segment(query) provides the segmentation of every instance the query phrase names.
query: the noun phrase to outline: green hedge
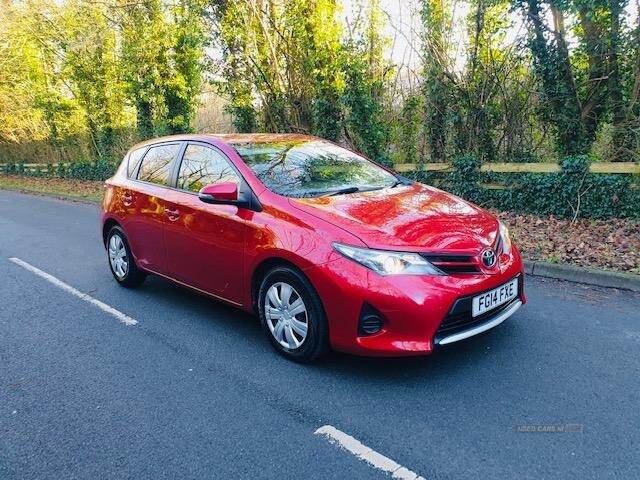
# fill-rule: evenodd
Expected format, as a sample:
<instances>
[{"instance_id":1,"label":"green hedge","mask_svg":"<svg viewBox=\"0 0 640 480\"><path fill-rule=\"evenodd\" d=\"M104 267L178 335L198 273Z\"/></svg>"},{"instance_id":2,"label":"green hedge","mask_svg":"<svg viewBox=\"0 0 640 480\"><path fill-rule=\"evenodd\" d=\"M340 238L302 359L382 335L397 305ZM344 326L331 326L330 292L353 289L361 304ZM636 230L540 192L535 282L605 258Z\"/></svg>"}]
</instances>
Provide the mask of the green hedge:
<instances>
[{"instance_id":1,"label":"green hedge","mask_svg":"<svg viewBox=\"0 0 640 480\"><path fill-rule=\"evenodd\" d=\"M26 169L24 163L7 163L2 168L2 173L15 174L36 177L52 177L67 178L85 180L105 180L114 174L117 164L103 160L93 161L81 160L66 165L62 163L42 165L32 169Z\"/></svg>"},{"instance_id":2,"label":"green hedge","mask_svg":"<svg viewBox=\"0 0 640 480\"><path fill-rule=\"evenodd\" d=\"M479 162L473 157L460 157L452 162L454 170L450 173L418 171L413 177L417 180L447 190L484 207L562 217L577 217L598 219L614 217L629 218L640 218L640 176L625 174L594 174L589 171L590 160L586 155L565 158L561 163L561 171L557 173L503 173L481 172ZM486 188L492 184L500 184L507 188Z\"/></svg>"},{"instance_id":3,"label":"green hedge","mask_svg":"<svg viewBox=\"0 0 640 480\"><path fill-rule=\"evenodd\" d=\"M464 156L453 160L453 172L431 172L419 170L409 175L414 179L447 190L484 207L562 217L603 218L617 217L626 218L640 218L640 176L625 174L594 174L589 171L590 159L586 156L567 157L561 164L561 171L557 173L502 173L480 172L480 163L472 156ZM6 164L3 169L4 173L10 173L46 177L53 176L86 180L103 180L111 176L117 167L113 162L99 161L79 161L68 165L60 164L43 166L35 171L27 171L22 163ZM486 184L500 184L507 188L486 188Z\"/></svg>"}]
</instances>

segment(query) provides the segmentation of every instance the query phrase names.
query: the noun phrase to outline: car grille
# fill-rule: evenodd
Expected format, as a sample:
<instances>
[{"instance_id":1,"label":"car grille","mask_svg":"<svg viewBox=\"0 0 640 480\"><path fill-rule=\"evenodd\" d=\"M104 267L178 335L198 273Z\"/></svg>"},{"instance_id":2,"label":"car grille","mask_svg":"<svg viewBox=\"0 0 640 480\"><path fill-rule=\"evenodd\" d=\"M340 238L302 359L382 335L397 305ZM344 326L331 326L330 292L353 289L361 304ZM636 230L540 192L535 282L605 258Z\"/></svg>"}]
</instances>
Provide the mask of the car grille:
<instances>
[{"instance_id":1,"label":"car grille","mask_svg":"<svg viewBox=\"0 0 640 480\"><path fill-rule=\"evenodd\" d=\"M422 253L421 256L446 274L467 274L480 273L480 270L476 261L473 256L469 255L449 254L434 254Z\"/></svg>"},{"instance_id":2,"label":"car grille","mask_svg":"<svg viewBox=\"0 0 640 480\"><path fill-rule=\"evenodd\" d=\"M508 308L522 297L523 282L519 275L519 294L513 299L508 302L478 316L472 317L472 298L484 292L479 292L471 296L459 298L454 304L450 311L438 328L434 340L435 345L443 338L472 328L485 322Z\"/></svg>"}]
</instances>

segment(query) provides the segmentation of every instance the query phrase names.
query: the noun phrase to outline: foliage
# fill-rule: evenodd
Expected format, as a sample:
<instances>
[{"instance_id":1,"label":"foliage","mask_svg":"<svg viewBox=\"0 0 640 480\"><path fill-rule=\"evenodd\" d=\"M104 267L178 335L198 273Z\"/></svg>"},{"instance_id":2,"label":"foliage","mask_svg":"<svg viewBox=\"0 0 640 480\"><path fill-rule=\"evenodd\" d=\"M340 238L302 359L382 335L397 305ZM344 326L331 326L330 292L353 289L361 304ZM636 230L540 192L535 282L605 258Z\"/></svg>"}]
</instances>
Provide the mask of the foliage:
<instances>
[{"instance_id":1,"label":"foliage","mask_svg":"<svg viewBox=\"0 0 640 480\"><path fill-rule=\"evenodd\" d=\"M197 97L201 87L204 48L205 42L204 4L197 0L183 0L173 5L165 4L160 0L144 0L132 3L118 0L119 24L122 29L122 59L126 90L133 100L136 110L136 125L140 139L160 134L189 132L197 104Z\"/></svg>"},{"instance_id":2,"label":"foliage","mask_svg":"<svg viewBox=\"0 0 640 480\"><path fill-rule=\"evenodd\" d=\"M535 94L535 80L530 68L530 57L518 43L507 44L508 31L513 28L513 13L509 12L510 2L503 0L475 0L468 2L469 12L464 20L466 42L461 52L460 41L454 34L461 21L455 17L455 3L436 0L422 0L421 19L423 30L423 64L422 81L425 110L423 119L428 161L443 162L460 155L471 154L483 161L536 161L539 157L554 157L547 147L547 125L541 121L537 111L539 99Z\"/></svg>"},{"instance_id":3,"label":"foliage","mask_svg":"<svg viewBox=\"0 0 640 480\"><path fill-rule=\"evenodd\" d=\"M383 57L384 39L380 36L381 14L378 2L369 2L364 16L354 24L345 39L343 25L337 21L337 3L333 0L305 0L273 1L248 0L239 2L219 2L214 7L216 45L223 54L217 70L223 74L218 83L221 91L231 99L228 109L233 115L236 128L241 131L305 132L336 141L342 141L380 161L387 162L386 150L390 128L385 124L382 98L389 71Z\"/></svg>"},{"instance_id":4,"label":"foliage","mask_svg":"<svg viewBox=\"0 0 640 480\"><path fill-rule=\"evenodd\" d=\"M192 124L196 109L198 105L197 98L201 90L203 65L202 58L204 45L206 41L204 18L204 4L199 0L185 0L176 6L174 11L175 19L170 60L173 67L170 79L166 84L164 90L164 98L167 109L167 117L166 121L167 129L170 133L184 133L193 131Z\"/></svg>"},{"instance_id":5,"label":"foliage","mask_svg":"<svg viewBox=\"0 0 640 480\"><path fill-rule=\"evenodd\" d=\"M481 190L476 179L480 177L480 162L473 156L456 157L452 162L453 170L449 176L449 180L451 183L451 192L467 199L476 198L480 195Z\"/></svg>"},{"instance_id":6,"label":"foliage","mask_svg":"<svg viewBox=\"0 0 640 480\"><path fill-rule=\"evenodd\" d=\"M379 0L371 0L366 11L366 19L363 25L356 25L356 30L350 33L352 40L344 44L343 62L342 66L346 77L346 85L342 99L346 110L345 135L354 148L380 163L391 165L386 150L390 136L390 128L384 117L382 98L390 67L383 61L383 47L386 41L381 35L382 23ZM359 33L358 28L363 29Z\"/></svg>"},{"instance_id":7,"label":"foliage","mask_svg":"<svg viewBox=\"0 0 640 480\"><path fill-rule=\"evenodd\" d=\"M422 121L421 112L424 108L422 96L414 92L410 92L403 102L400 117L396 123L395 142L396 140L399 152L399 156L396 163L409 163L416 164L420 162L421 151L420 148L420 136L422 128Z\"/></svg>"},{"instance_id":8,"label":"foliage","mask_svg":"<svg viewBox=\"0 0 640 480\"><path fill-rule=\"evenodd\" d=\"M335 105L343 82L339 70L339 29L333 21L336 5L332 0L316 0L309 2L301 0L264 2L255 0L237 2L225 1L214 4L215 44L223 54L217 66L222 75L218 82L220 88L231 100L229 110L236 115L236 127L241 131L265 130L279 132L294 131L317 132L333 138L340 129L340 121Z\"/></svg>"},{"instance_id":9,"label":"foliage","mask_svg":"<svg viewBox=\"0 0 640 480\"><path fill-rule=\"evenodd\" d=\"M554 126L558 151L564 155L585 153L589 151L600 129L609 122L614 128L613 143L614 157L618 160L633 160L635 147L637 153L637 136L631 133L637 124L637 114L635 106L640 86L640 72L637 53L632 51L633 66L627 64L621 54L631 46L637 38L631 31L625 31L623 12L628 4L628 0L575 0L564 2L557 2L537 0L516 0L515 5L523 11L529 23L529 47L533 57L534 72L540 81L540 92L547 103L542 106L543 118ZM571 48L568 39L572 33L578 38L577 48ZM548 8L554 25L548 26L543 12ZM573 16L576 20L570 28L566 26L567 19ZM624 98L630 96L631 104Z\"/></svg>"},{"instance_id":10,"label":"foliage","mask_svg":"<svg viewBox=\"0 0 640 480\"><path fill-rule=\"evenodd\" d=\"M451 5L437 0L423 0L422 7L424 72L424 95L426 100L425 121L425 132L428 139L429 150L432 161L446 161L446 119L449 112L450 83L451 77L447 74L450 67L447 56L447 47L445 37L445 31L451 28Z\"/></svg>"},{"instance_id":11,"label":"foliage","mask_svg":"<svg viewBox=\"0 0 640 480\"><path fill-rule=\"evenodd\" d=\"M27 169L24 163L4 163L0 172L6 174L15 174L30 177L61 178L65 178L79 180L104 180L112 176L117 166L112 162L102 159L92 161L90 160L83 159L67 164L63 163L42 165L33 169Z\"/></svg>"},{"instance_id":12,"label":"foliage","mask_svg":"<svg viewBox=\"0 0 640 480\"><path fill-rule=\"evenodd\" d=\"M484 207L572 218L607 218L611 217L632 218L640 218L640 188L634 185L638 178L632 175L596 174L589 172L590 157L580 155L565 158L561 164L561 173L499 173L481 172L479 162L472 156L461 157L454 160L452 173L417 172L416 179L450 191ZM497 184L504 188L490 188Z\"/></svg>"},{"instance_id":13,"label":"foliage","mask_svg":"<svg viewBox=\"0 0 640 480\"><path fill-rule=\"evenodd\" d=\"M629 219L563 219L552 216L541 216L511 212L495 212L509 227L510 234L524 258L530 261L554 262L587 267L592 267L623 271L631 273L640 273L640 225L637 220Z\"/></svg>"},{"instance_id":14,"label":"foliage","mask_svg":"<svg viewBox=\"0 0 640 480\"><path fill-rule=\"evenodd\" d=\"M69 4L56 13L55 31L47 32L52 41L51 48L60 53L63 57L60 67L62 76L68 79L68 85L86 119L94 155L99 158L112 158L116 131L124 127L126 120L124 105L125 99L121 76L121 67L118 62L116 48L117 39L114 31L110 29L102 8L95 5L81 6L77 4ZM43 26L47 22L42 19L37 22Z\"/></svg>"},{"instance_id":15,"label":"foliage","mask_svg":"<svg viewBox=\"0 0 640 480\"><path fill-rule=\"evenodd\" d=\"M360 55L354 54L345 65L346 81L346 86L341 99L345 109L345 121L346 133L353 147L373 159L384 164L391 164L385 149L390 134L388 125L384 120L384 114L379 101L374 93L381 88L381 80L372 79L369 73L368 66Z\"/></svg>"},{"instance_id":16,"label":"foliage","mask_svg":"<svg viewBox=\"0 0 640 480\"><path fill-rule=\"evenodd\" d=\"M116 0L105 2L29 0L23 2L7 2L0 13L0 63L4 69L0 81L0 121L0 145L27 144L40 141L60 151L63 161L75 160L86 154L107 162L121 155L123 139L130 144L132 129L135 123L139 139L163 133L176 133L190 131L202 82L203 52L206 36L204 30L204 4L197 0L182 0L176 4L166 4L160 0L144 0L133 3ZM70 156L66 153L69 138L84 139Z\"/></svg>"}]
</instances>

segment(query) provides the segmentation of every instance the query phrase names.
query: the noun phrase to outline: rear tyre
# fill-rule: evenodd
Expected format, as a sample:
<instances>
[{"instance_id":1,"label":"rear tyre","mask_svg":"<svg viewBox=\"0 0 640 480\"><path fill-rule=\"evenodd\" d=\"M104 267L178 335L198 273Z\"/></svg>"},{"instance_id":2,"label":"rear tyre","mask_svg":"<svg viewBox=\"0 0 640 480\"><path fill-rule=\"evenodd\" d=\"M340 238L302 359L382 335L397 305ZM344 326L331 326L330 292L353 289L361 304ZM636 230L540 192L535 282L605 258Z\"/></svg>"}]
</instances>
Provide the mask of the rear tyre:
<instances>
[{"instance_id":1,"label":"rear tyre","mask_svg":"<svg viewBox=\"0 0 640 480\"><path fill-rule=\"evenodd\" d=\"M291 267L282 266L274 268L268 272L261 283L258 295L258 308L262 327L274 348L282 355L289 359L303 363L310 363L328 351L328 326L323 308L319 297L312 285L302 273Z\"/></svg>"},{"instance_id":2,"label":"rear tyre","mask_svg":"<svg viewBox=\"0 0 640 480\"><path fill-rule=\"evenodd\" d=\"M147 275L140 269L136 265L127 240L123 230L118 226L113 226L110 230L107 236L106 246L109 264L112 273L116 281L121 285L128 288L135 288L142 284Z\"/></svg>"}]
</instances>

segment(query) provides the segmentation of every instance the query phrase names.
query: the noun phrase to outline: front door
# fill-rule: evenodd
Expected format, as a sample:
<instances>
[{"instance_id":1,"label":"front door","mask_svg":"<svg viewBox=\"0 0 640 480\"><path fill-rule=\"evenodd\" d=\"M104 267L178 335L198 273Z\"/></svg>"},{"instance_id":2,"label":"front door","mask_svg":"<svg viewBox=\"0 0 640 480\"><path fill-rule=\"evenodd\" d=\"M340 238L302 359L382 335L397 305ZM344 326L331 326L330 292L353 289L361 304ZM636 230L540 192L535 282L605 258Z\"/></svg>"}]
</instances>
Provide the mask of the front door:
<instances>
[{"instance_id":1,"label":"front door","mask_svg":"<svg viewBox=\"0 0 640 480\"><path fill-rule=\"evenodd\" d=\"M197 143L189 143L184 152L177 176L176 190L172 192L170 208L177 216L167 222L165 233L169 274L177 280L235 303L241 303L243 284L242 280L244 245L244 238L246 227L239 208L233 205L215 205L203 203L198 197L198 191L206 185L219 182L235 182L242 189L243 182L228 158L219 150L213 146Z\"/></svg>"}]
</instances>

